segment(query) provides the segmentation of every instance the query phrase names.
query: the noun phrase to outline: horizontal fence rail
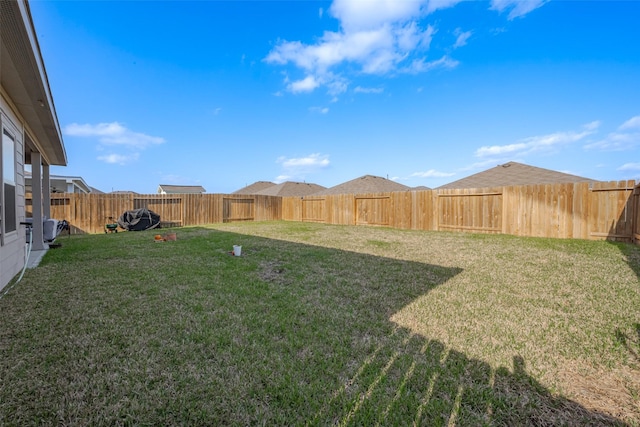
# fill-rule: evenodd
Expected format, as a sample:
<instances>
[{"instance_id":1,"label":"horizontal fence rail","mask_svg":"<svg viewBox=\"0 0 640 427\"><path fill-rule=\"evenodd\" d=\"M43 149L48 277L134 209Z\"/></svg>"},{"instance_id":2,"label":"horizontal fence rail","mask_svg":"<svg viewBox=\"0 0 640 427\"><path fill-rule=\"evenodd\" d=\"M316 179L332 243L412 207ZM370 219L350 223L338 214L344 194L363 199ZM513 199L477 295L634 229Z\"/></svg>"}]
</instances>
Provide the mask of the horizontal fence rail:
<instances>
[{"instance_id":1,"label":"horizontal fence rail","mask_svg":"<svg viewBox=\"0 0 640 427\"><path fill-rule=\"evenodd\" d=\"M174 194L170 195L108 194L51 194L51 218L68 220L72 233L98 233L106 231L106 224L116 222L120 215L128 210L145 207L159 214L162 226L187 226L236 221L262 221L279 220L323 223L328 224L382 226L404 229L454 231L557 238L602 239L639 243L640 239L640 185L631 180L615 182L550 184L496 187L476 189L453 189L296 197L214 194ZM27 214L31 214L31 197L27 194Z\"/></svg>"}]
</instances>

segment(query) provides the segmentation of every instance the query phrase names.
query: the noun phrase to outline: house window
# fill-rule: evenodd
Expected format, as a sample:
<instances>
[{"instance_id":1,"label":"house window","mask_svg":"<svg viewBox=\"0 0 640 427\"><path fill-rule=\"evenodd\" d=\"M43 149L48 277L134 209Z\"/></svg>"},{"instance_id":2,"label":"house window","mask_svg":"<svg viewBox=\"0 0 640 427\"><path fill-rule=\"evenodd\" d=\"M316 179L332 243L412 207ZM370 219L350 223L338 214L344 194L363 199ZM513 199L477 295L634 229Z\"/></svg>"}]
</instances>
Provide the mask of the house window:
<instances>
[{"instance_id":1,"label":"house window","mask_svg":"<svg viewBox=\"0 0 640 427\"><path fill-rule=\"evenodd\" d=\"M17 227L16 201L15 154L16 145L15 138L6 129L3 129L2 138L2 188L0 194L0 233L4 234L16 231Z\"/></svg>"}]
</instances>

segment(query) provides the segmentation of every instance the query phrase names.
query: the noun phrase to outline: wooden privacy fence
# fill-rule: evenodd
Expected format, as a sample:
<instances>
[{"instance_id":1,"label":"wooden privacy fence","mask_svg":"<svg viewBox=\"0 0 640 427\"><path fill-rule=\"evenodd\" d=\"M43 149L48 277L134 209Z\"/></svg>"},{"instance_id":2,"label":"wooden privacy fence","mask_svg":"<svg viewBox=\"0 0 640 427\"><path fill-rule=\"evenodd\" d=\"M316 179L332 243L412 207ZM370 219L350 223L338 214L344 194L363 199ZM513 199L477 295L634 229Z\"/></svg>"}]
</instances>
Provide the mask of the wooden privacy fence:
<instances>
[{"instance_id":1,"label":"wooden privacy fence","mask_svg":"<svg viewBox=\"0 0 640 427\"><path fill-rule=\"evenodd\" d=\"M179 226L199 225L233 221L261 221L278 220L316 222L329 224L385 226L403 229L460 231L509 234L520 236L591 239L605 239L640 242L640 186L632 180L615 182L553 184L497 187L476 189L407 191L403 192L292 197L203 194L145 195L131 194L51 194L51 217L69 221L73 233L102 233L106 223L115 222L124 211L146 207L159 214L164 225ZM31 208L31 197L27 194L27 213Z\"/></svg>"},{"instance_id":2,"label":"wooden privacy fence","mask_svg":"<svg viewBox=\"0 0 640 427\"><path fill-rule=\"evenodd\" d=\"M216 194L174 194L170 195L110 194L53 193L51 197L51 218L68 220L72 233L99 233L105 231L105 224L116 222L124 211L145 207L160 215L162 226L184 226L236 221L252 221L277 220L281 219L281 198L273 196L243 196ZM27 216L31 214L31 195L27 194Z\"/></svg>"},{"instance_id":3,"label":"wooden privacy fence","mask_svg":"<svg viewBox=\"0 0 640 427\"><path fill-rule=\"evenodd\" d=\"M486 233L498 233L522 236L592 239L607 239L631 242L640 240L640 186L631 181L513 186L474 189L407 191L403 192L315 196L302 198L296 197L284 197L282 203L282 219L293 221L308 221L347 225L375 225L406 229L464 231Z\"/></svg>"}]
</instances>

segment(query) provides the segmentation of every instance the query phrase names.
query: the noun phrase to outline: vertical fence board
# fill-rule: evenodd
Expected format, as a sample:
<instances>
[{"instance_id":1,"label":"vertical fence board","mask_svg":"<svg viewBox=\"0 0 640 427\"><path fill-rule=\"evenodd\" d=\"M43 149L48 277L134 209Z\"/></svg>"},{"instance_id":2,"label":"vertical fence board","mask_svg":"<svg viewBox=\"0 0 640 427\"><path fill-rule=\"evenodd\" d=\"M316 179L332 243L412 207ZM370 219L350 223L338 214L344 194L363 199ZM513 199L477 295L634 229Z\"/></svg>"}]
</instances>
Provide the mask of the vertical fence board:
<instances>
[{"instance_id":1,"label":"vertical fence board","mask_svg":"<svg viewBox=\"0 0 640 427\"><path fill-rule=\"evenodd\" d=\"M633 231L632 229L633 237L633 242L637 244L640 243L640 183L634 187L632 204L633 206Z\"/></svg>"},{"instance_id":2,"label":"vertical fence board","mask_svg":"<svg viewBox=\"0 0 640 427\"><path fill-rule=\"evenodd\" d=\"M410 191L402 191L400 192L396 192L390 193L391 213L389 220L389 225L392 227L402 229L412 229L412 217L411 213L412 209L412 196L414 192Z\"/></svg>"},{"instance_id":3,"label":"vertical fence board","mask_svg":"<svg viewBox=\"0 0 640 427\"><path fill-rule=\"evenodd\" d=\"M282 200L282 219L286 221L302 221L302 216L297 214L301 210L297 207L302 205L302 201L299 197L284 197Z\"/></svg>"},{"instance_id":4,"label":"vertical fence board","mask_svg":"<svg viewBox=\"0 0 640 427\"><path fill-rule=\"evenodd\" d=\"M588 206L589 198L589 183L578 183L574 185L572 205L572 231L571 236L567 236L569 237L583 239L588 239L588 220L589 210Z\"/></svg>"},{"instance_id":5,"label":"vertical fence board","mask_svg":"<svg viewBox=\"0 0 640 427\"><path fill-rule=\"evenodd\" d=\"M266 196L261 196L256 196L256 202L255 221L270 221L277 220L281 219L282 215L282 197Z\"/></svg>"}]
</instances>

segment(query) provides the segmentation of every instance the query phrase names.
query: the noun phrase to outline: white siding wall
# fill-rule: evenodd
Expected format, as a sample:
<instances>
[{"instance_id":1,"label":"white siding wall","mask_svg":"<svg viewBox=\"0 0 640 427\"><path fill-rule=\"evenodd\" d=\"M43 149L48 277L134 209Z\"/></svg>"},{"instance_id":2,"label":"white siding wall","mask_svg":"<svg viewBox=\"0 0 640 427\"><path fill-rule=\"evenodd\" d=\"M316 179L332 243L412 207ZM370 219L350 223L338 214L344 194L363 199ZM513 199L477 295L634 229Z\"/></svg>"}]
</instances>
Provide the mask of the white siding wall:
<instances>
[{"instance_id":1,"label":"white siding wall","mask_svg":"<svg viewBox=\"0 0 640 427\"><path fill-rule=\"evenodd\" d=\"M6 127L16 136L16 172L17 220L18 224L17 231L4 236L4 244L0 245L0 290L17 274L21 271L26 261L25 256L25 228L19 224L25 221L25 192L24 169L24 140L23 129L18 118L13 112L3 97L0 95L0 116L1 126Z\"/></svg>"}]
</instances>

